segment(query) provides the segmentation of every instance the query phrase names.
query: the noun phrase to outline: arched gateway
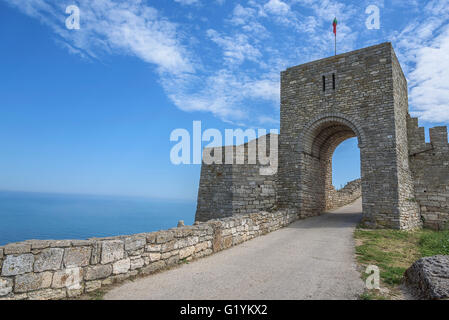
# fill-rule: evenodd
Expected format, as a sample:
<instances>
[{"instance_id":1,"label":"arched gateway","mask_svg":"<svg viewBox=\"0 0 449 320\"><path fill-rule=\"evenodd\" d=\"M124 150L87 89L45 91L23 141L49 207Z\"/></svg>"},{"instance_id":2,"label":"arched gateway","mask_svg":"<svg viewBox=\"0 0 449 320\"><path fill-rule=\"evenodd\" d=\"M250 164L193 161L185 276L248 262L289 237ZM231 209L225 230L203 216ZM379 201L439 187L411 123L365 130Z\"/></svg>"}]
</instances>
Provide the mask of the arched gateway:
<instances>
[{"instance_id":1,"label":"arched gateway","mask_svg":"<svg viewBox=\"0 0 449 320\"><path fill-rule=\"evenodd\" d=\"M444 201L433 203L433 208L428 202L430 193L443 199L449 199L449 176L439 179L438 186L424 176L423 169L429 165L440 173L449 159L449 146L447 142L447 131L445 127L431 128L431 143L425 143L423 133L417 125L417 120L409 117L408 108L407 83L390 42L289 68L281 73L280 133L278 139L278 173L273 176L261 176L253 165L202 165L196 220L205 220L244 213L282 209L295 211L300 218L317 215L328 209L332 191L332 155L336 147L347 138L357 137L360 150L363 205L363 223L368 226L407 229L422 226L421 212L426 223L440 225L449 222L449 208ZM438 216L428 214L429 209L444 213Z\"/></svg>"}]
</instances>

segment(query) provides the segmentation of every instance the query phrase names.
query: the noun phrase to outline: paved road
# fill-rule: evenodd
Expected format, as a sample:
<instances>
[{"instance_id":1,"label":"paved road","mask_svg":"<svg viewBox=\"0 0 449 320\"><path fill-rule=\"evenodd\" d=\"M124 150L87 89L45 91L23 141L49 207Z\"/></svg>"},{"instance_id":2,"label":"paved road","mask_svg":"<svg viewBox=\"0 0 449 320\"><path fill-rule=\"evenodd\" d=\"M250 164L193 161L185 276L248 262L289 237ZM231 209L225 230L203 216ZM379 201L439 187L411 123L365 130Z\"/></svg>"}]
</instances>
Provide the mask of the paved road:
<instances>
[{"instance_id":1,"label":"paved road","mask_svg":"<svg viewBox=\"0 0 449 320\"><path fill-rule=\"evenodd\" d=\"M244 243L240 245L174 269L126 283L113 289L105 295L105 299L258 299L356 299L363 290L363 283L355 265L353 231L361 216L361 199L355 203L321 216L298 221L285 228Z\"/></svg>"}]
</instances>

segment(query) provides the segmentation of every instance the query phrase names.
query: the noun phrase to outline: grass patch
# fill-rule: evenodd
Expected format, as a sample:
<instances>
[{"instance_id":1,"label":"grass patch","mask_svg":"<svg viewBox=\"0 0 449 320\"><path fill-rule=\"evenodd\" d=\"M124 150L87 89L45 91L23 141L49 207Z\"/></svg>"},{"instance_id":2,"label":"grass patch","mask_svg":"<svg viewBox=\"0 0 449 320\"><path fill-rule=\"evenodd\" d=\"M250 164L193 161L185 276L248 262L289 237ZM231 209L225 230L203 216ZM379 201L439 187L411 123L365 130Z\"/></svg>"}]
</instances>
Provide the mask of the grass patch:
<instances>
[{"instance_id":1,"label":"grass patch","mask_svg":"<svg viewBox=\"0 0 449 320\"><path fill-rule=\"evenodd\" d=\"M388 289L389 294L383 294L376 290L371 290L364 293L360 298L363 299L388 299L392 298L399 293L398 287L402 280L404 272L410 267L413 262L422 257L441 254L445 255L449 255L449 231L440 232L428 230L421 230L412 232L396 230L369 230L360 228L355 231L357 261L362 265L362 277L364 280L369 276L363 272L369 264L379 266L380 274L381 287Z\"/></svg>"}]
</instances>

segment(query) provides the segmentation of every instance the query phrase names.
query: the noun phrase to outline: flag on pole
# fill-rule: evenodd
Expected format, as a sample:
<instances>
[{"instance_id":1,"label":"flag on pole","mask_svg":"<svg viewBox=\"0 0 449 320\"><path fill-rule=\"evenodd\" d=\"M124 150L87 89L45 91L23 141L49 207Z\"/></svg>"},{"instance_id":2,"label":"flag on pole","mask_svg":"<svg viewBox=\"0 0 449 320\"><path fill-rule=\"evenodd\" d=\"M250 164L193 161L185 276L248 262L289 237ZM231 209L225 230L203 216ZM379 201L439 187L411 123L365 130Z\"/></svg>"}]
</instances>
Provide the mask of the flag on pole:
<instances>
[{"instance_id":1,"label":"flag on pole","mask_svg":"<svg viewBox=\"0 0 449 320\"><path fill-rule=\"evenodd\" d=\"M336 47L337 26L337 20L335 16L333 23L333 32L335 36L335 56L337 52Z\"/></svg>"}]
</instances>

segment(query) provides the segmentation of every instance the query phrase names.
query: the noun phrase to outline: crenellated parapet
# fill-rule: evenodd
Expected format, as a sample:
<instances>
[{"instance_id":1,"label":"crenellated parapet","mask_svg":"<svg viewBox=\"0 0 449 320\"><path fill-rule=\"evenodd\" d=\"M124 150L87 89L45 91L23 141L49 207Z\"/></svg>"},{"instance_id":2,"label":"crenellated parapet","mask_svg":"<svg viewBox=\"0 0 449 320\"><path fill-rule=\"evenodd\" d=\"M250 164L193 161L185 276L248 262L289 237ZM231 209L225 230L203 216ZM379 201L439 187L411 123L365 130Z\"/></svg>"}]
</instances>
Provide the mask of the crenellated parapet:
<instances>
[{"instance_id":1,"label":"crenellated parapet","mask_svg":"<svg viewBox=\"0 0 449 320\"><path fill-rule=\"evenodd\" d=\"M430 142L425 142L425 127L418 127L418 118L414 118L408 117L407 122L408 139L410 159L410 168L412 172L415 189L415 201L417 201L420 207L421 215L425 227L440 230L449 228L449 147L447 126L441 126L435 127L429 129Z\"/></svg>"}]
</instances>

